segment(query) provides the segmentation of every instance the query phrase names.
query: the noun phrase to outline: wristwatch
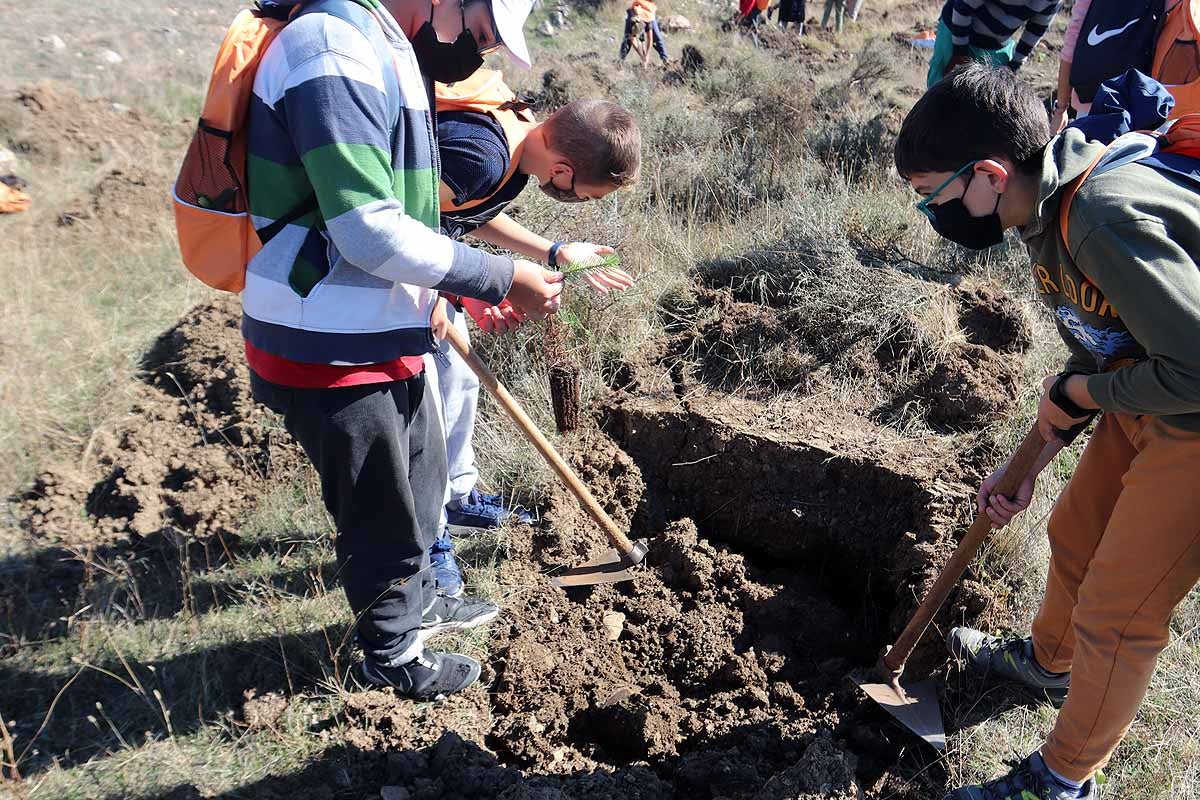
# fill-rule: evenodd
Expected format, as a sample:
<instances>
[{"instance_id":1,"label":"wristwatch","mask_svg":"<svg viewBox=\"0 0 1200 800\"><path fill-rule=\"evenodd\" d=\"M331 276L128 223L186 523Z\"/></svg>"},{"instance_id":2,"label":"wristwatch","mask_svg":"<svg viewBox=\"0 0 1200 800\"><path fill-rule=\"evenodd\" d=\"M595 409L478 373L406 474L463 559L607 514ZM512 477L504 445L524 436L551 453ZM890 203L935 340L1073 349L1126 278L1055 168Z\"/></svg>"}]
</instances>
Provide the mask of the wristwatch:
<instances>
[{"instance_id":1,"label":"wristwatch","mask_svg":"<svg viewBox=\"0 0 1200 800\"><path fill-rule=\"evenodd\" d=\"M558 252L565 244L565 242L558 241L553 243L549 249L547 263L552 268L557 268L558 265L557 260Z\"/></svg>"},{"instance_id":2,"label":"wristwatch","mask_svg":"<svg viewBox=\"0 0 1200 800\"><path fill-rule=\"evenodd\" d=\"M1074 375L1083 373L1067 372L1058 373L1057 378L1049 390L1049 399L1061 410L1071 418L1084 418L1093 416L1095 411L1081 407L1071 400L1063 387L1064 382Z\"/></svg>"}]
</instances>

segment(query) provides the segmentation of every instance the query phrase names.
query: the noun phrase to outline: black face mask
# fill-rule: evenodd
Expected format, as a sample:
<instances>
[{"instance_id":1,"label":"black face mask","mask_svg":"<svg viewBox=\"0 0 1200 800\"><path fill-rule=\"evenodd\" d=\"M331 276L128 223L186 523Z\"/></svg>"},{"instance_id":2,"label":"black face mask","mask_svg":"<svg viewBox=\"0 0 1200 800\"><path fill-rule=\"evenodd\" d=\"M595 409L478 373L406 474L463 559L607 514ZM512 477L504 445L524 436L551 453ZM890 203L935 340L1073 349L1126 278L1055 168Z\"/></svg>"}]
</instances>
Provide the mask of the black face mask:
<instances>
[{"instance_id":1,"label":"black face mask","mask_svg":"<svg viewBox=\"0 0 1200 800\"><path fill-rule=\"evenodd\" d=\"M466 79L479 69L483 64L483 58L478 52L478 47L475 37L465 23L465 5L460 5L460 10L463 15L462 31L453 43L445 43L440 41L432 24L432 4L431 6L430 21L426 21L417 32L411 42L415 54L423 72L435 81L443 83L452 83Z\"/></svg>"},{"instance_id":2,"label":"black face mask","mask_svg":"<svg viewBox=\"0 0 1200 800\"><path fill-rule=\"evenodd\" d=\"M1004 237L1004 229L997 211L1001 196L998 193L993 213L980 217L973 217L963 203L962 197L953 199L940 204L929 203L924 207L929 213L932 227L942 237L968 248L978 250L986 249L1002 242ZM968 190L974 174L967 182Z\"/></svg>"},{"instance_id":3,"label":"black face mask","mask_svg":"<svg viewBox=\"0 0 1200 800\"><path fill-rule=\"evenodd\" d=\"M572 203L586 202L589 198L579 197L575 191L575 179L574 172L572 172L571 183L570 188L565 190L555 186L552 179L543 184L538 184L541 191L553 199L559 202Z\"/></svg>"}]
</instances>

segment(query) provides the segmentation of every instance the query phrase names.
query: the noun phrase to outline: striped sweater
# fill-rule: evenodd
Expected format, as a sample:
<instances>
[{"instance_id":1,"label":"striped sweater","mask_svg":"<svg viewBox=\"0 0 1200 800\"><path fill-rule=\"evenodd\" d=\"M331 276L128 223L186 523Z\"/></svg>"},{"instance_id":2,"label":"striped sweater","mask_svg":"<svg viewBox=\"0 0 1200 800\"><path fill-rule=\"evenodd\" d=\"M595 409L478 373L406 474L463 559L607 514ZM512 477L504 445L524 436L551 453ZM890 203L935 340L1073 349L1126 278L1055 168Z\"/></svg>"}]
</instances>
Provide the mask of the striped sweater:
<instances>
[{"instance_id":1,"label":"striped sweater","mask_svg":"<svg viewBox=\"0 0 1200 800\"><path fill-rule=\"evenodd\" d=\"M438 160L429 90L405 34L378 0L317 0L306 5L268 48L256 76L248 119L247 174L250 210L257 229L272 224L314 196L320 208L286 225L250 262L244 294L243 334L252 347L294 361L325 364L370 364L428 352L433 341L428 322L438 289L497 303L509 292L514 263L456 242L438 233Z\"/></svg>"},{"instance_id":2,"label":"striped sweater","mask_svg":"<svg viewBox=\"0 0 1200 800\"><path fill-rule=\"evenodd\" d=\"M1061 0L1011 0L1005 3L994 0L948 0L943 9L941 18L951 32L953 45L957 47L973 46L985 50L1000 50L1020 27L1025 27L1015 48L1012 63L1014 67L1021 65L1045 35L1061 4Z\"/></svg>"}]
</instances>

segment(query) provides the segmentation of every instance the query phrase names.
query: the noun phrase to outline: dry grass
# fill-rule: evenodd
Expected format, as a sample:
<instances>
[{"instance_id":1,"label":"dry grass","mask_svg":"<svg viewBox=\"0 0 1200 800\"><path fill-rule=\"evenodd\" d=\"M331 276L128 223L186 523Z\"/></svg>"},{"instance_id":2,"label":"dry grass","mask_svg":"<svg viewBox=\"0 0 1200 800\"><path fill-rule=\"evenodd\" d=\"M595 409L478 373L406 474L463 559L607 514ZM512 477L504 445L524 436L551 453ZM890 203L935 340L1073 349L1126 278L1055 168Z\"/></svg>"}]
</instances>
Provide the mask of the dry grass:
<instances>
[{"instance_id":1,"label":"dry grass","mask_svg":"<svg viewBox=\"0 0 1200 800\"><path fill-rule=\"evenodd\" d=\"M577 357L585 367L585 399L601 392L614 362L642 349L687 312L698 267L748 299L778 303L815 321L834 319L877 345L902 332L934 360L961 337L946 287L956 273L1024 297L1039 342L1026 384L1055 369L1062 354L1026 283L1024 253L1016 245L977 256L939 243L911 207L912 195L889 170L890 133L923 84L924 58L887 38L932 19L936 9L880 0L869 5L889 17L808 41L802 60L715 31L727 8L700 2L664 10L689 15L694 31L667 37L673 57L688 43L706 55L706 69L667 83L631 64L613 65L623 7L610 2L553 40L531 33L540 68L554 68L560 94L601 94L632 108L642 123L647 152L641 185L602 202L564 208L531 191L521 199L520 219L541 233L613 244L640 282L626 297L601 299L577 290L567 302ZM131 583L100 577L89 596L104 612L0 661L0 670L60 686L78 672L94 684L100 705L53 734L92 749L90 757L52 762L37 752L39 743L61 756L27 719L11 730L27 781L0 787L0 795L47 798L150 798L185 782L208 794L234 791L268 775L296 773L325 754L337 735L348 611L335 583L328 525L311 475L276 475L245 529L238 560L204 576L172 571L170 585ZM28 161L19 170L32 183L38 213L0 221L0 235L17 255L0 276L0 487L7 495L41 465L80 453L91 435L126 412L125 386L146 343L205 292L178 269L168 217L134 231L100 227L67 235L52 224L53 214L115 166L134 162L168 169L180 152L157 141L117 143L97 161ZM211 0L170 9L149 0L69 4L58 1L6 10L0 46L10 57L0 71L0 92L50 78L169 122L194 113L220 32L241 1ZM1200 724L1200 595L1182 606L1146 707L1110 770L1110 797L1196 797L1200 760L1194 735ZM1011 626L1026 626L1036 609L1046 563L1044 518L1070 470L1070 453L1042 477L1034 505L1016 525L990 541L979 567L994 583ZM1018 709L955 733L944 764L953 779L976 780L998 772L1003 758L1034 748L1054 719L1050 711ZM269 730L249 730L220 690L223 668L282 659L289 663L288 712ZM478 339L487 359L543 427L552 428L536 325L504 339ZM511 425L487 399L476 437L485 476L497 486L545 487L551 478L531 450L515 446ZM494 565L504 554L504 535L461 543L477 588L495 595ZM0 573L38 548L13 523L0 528ZM744 352L742 370L792 375L794 353ZM197 599L166 618L147 618L151 590ZM1023 417L993 431L1001 452L1017 442L1034 408L1031 388ZM870 389L846 379L833 400L846 403ZM541 69L511 78L532 91L544 90ZM1049 86L1052 63L1046 53L1034 66L1040 85ZM58 32L68 47L57 53L36 38ZM313 719L336 720L328 738L312 735ZM0 118L0 145L23 120ZM116 66L97 61L103 48L126 56ZM477 636L461 646L483 653L488 643Z\"/></svg>"}]
</instances>

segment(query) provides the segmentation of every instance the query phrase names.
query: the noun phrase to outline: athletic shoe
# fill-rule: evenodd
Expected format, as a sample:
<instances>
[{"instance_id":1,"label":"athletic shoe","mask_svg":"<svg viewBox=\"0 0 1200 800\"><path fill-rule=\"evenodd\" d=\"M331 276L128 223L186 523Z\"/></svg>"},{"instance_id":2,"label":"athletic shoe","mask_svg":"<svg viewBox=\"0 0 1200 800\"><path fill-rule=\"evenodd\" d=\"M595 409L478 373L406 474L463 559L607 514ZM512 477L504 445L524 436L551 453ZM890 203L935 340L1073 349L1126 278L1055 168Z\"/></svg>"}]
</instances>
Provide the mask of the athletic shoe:
<instances>
[{"instance_id":1,"label":"athletic shoe","mask_svg":"<svg viewBox=\"0 0 1200 800\"><path fill-rule=\"evenodd\" d=\"M1060 783L1049 771L1039 753L1035 752L1020 762L1006 775L983 784L961 788L945 796L942 800L1095 800L1099 797L1096 779L1090 779L1078 790Z\"/></svg>"},{"instance_id":2,"label":"athletic shoe","mask_svg":"<svg viewBox=\"0 0 1200 800\"><path fill-rule=\"evenodd\" d=\"M471 629L490 622L499 614L499 607L492 603L470 596L453 597L445 595L437 595L432 606L423 615L419 636L424 640L441 633Z\"/></svg>"},{"instance_id":3,"label":"athletic shoe","mask_svg":"<svg viewBox=\"0 0 1200 800\"><path fill-rule=\"evenodd\" d=\"M463 593L463 583L461 570L453 553L453 546L448 526L443 528L441 535L436 539L429 552L431 565L434 575L435 586L438 592L451 597L460 597Z\"/></svg>"},{"instance_id":4,"label":"athletic shoe","mask_svg":"<svg viewBox=\"0 0 1200 800\"><path fill-rule=\"evenodd\" d=\"M513 521L527 524L532 522L532 516L521 506L508 506L504 504L502 496L485 494L473 489L466 498L459 500L452 500L447 506L448 523L457 526L480 528L494 528L506 521Z\"/></svg>"},{"instance_id":5,"label":"athletic shoe","mask_svg":"<svg viewBox=\"0 0 1200 800\"><path fill-rule=\"evenodd\" d=\"M991 636L970 628L956 627L951 629L947 637L947 646L953 656L967 663L972 671L983 674L994 674L1022 684L1044 695L1056 707L1061 707L1066 698L1070 683L1070 673L1048 673L1034 659L1031 637L1001 637Z\"/></svg>"},{"instance_id":6,"label":"athletic shoe","mask_svg":"<svg viewBox=\"0 0 1200 800\"><path fill-rule=\"evenodd\" d=\"M392 667L381 666L368 659L363 661L360 666L361 679L370 686L395 689L397 693L409 698L422 701L440 700L448 695L461 691L477 681L481 672L481 665L470 657L454 653L441 653L427 649L406 664Z\"/></svg>"}]
</instances>

